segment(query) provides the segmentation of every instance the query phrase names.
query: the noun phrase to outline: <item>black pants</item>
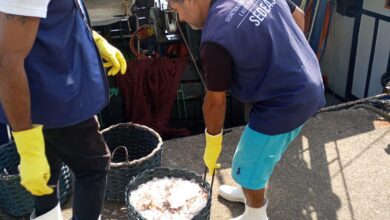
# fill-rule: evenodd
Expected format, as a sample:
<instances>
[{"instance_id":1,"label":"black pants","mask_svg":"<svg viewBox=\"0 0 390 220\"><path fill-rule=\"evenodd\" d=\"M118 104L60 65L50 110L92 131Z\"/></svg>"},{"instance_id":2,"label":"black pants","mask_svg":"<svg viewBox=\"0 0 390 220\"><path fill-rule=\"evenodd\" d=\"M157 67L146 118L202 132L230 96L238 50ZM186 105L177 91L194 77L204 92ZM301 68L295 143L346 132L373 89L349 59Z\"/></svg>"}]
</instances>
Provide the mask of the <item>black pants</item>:
<instances>
[{"instance_id":1,"label":"black pants","mask_svg":"<svg viewBox=\"0 0 390 220\"><path fill-rule=\"evenodd\" d=\"M63 128L49 129L44 129L43 131L45 142L46 154L51 170L51 176L48 185L58 185L58 180L61 168L61 163L63 162L68 165L75 175L75 183L73 203L73 220L97 220L101 212L107 181L107 173L109 169L110 159L110 155L109 150L104 141L102 136L99 132L99 124L95 118L91 118L76 125ZM59 200L57 186L55 191L52 195L38 196L34 197L35 201L35 209L37 217L51 210L57 205Z\"/></svg>"}]
</instances>

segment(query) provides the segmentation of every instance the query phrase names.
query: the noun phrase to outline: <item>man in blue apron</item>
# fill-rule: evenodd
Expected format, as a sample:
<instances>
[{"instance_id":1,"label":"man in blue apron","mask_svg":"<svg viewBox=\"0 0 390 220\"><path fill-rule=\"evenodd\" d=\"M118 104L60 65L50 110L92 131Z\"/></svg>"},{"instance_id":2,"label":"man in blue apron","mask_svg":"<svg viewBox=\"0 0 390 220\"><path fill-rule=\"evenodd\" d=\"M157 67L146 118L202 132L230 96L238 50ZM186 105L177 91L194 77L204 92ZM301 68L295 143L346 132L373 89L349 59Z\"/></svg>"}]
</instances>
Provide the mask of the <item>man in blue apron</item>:
<instances>
[{"instance_id":1,"label":"man in blue apron","mask_svg":"<svg viewBox=\"0 0 390 220\"><path fill-rule=\"evenodd\" d=\"M241 186L240 188L224 185L219 190L219 196L232 201L245 202L245 212L236 220L267 220L265 190L266 185L275 165L291 142L299 133L304 123L320 109L325 104L323 84L319 64L302 31L295 21L285 0L171 0L170 5L178 14L180 19L196 29L202 29L201 52L202 63L205 74L207 90L203 106L205 125L206 146L203 160L211 173L218 167L217 161L222 148L222 132L226 107L226 90L230 90L233 96L245 103L252 105L248 123L237 146L232 165L232 177Z\"/></svg>"},{"instance_id":2,"label":"man in blue apron","mask_svg":"<svg viewBox=\"0 0 390 220\"><path fill-rule=\"evenodd\" d=\"M13 131L13 135L20 158L20 168L21 184L34 195L35 209L30 219L51 220L62 219L58 198L58 179L62 162L68 165L75 174L75 184L73 206L73 220L98 220L100 216L106 184L106 177L110 162L110 153L99 131L99 125L94 117L108 102L108 87L101 57L107 61L106 66L111 68L108 74L113 76L120 71L123 75L126 70L126 63L121 53L98 34L92 32L89 26L86 11L81 2L74 0L0 0L0 122L9 124Z\"/></svg>"}]
</instances>

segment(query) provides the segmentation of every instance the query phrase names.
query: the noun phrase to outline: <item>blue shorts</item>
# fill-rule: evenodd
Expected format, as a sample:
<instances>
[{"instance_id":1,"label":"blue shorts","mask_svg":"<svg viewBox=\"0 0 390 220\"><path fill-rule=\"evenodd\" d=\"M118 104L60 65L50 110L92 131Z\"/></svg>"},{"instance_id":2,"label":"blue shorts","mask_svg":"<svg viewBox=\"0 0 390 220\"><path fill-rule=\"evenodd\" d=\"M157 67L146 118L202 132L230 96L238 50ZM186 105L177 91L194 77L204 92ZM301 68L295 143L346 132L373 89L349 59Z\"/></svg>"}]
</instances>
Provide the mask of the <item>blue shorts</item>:
<instances>
[{"instance_id":1,"label":"blue shorts","mask_svg":"<svg viewBox=\"0 0 390 220\"><path fill-rule=\"evenodd\" d=\"M293 141L300 132L303 126L301 126L292 131L277 135L267 135L251 129L247 124L239 142L233 159L232 170L232 177L241 186L248 189L257 190L265 188L268 180L277 162L278 162L290 143Z\"/></svg>"}]
</instances>

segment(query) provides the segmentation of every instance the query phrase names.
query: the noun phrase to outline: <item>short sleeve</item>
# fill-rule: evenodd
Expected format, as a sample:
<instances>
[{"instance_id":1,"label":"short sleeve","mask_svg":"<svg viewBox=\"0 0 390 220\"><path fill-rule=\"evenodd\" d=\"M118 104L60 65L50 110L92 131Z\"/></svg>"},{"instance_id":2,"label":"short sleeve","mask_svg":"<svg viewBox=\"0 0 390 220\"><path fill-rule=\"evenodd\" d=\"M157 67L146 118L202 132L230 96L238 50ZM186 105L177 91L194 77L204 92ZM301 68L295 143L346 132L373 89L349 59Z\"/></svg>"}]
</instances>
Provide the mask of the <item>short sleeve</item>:
<instances>
[{"instance_id":1,"label":"short sleeve","mask_svg":"<svg viewBox=\"0 0 390 220\"><path fill-rule=\"evenodd\" d=\"M222 46L216 43L212 42L206 42L202 44L201 50L201 54L202 66L204 70L205 74L205 81L207 89L214 92L225 91L229 88L233 73L233 60L229 52Z\"/></svg>"},{"instance_id":2,"label":"short sleeve","mask_svg":"<svg viewBox=\"0 0 390 220\"><path fill-rule=\"evenodd\" d=\"M48 5L50 2L50 0L0 0L0 12L6 13L9 14L34 17L46 18Z\"/></svg>"}]
</instances>

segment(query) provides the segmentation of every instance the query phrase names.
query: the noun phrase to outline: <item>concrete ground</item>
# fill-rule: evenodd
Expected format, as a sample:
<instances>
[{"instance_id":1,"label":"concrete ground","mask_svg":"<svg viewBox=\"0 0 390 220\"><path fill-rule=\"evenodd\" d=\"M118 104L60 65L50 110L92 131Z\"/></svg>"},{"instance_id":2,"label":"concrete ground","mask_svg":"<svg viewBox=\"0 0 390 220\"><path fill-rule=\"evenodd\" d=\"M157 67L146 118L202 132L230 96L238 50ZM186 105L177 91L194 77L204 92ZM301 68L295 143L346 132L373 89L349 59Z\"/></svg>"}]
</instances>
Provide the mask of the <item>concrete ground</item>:
<instances>
[{"instance_id":1,"label":"concrete ground","mask_svg":"<svg viewBox=\"0 0 390 220\"><path fill-rule=\"evenodd\" d=\"M269 220L385 220L390 218L390 122L365 109L350 109L334 112L324 112L309 120L302 132L290 146L284 156L276 167L270 180L268 194L269 202L268 211ZM240 215L245 208L242 204L225 201L217 196L217 189L222 184L235 184L230 175L232 158L243 127L230 129L224 136L224 148L220 160L222 167L219 171L215 182L212 200L211 220L223 220ZM175 168L185 168L203 174L204 166L202 160L204 144L204 135L198 135L180 139L171 140L164 143L163 160L163 166ZM102 219L113 220L127 219L127 213L124 204L119 203L105 202ZM71 217L71 201L63 209L64 217Z\"/></svg>"}]
</instances>

